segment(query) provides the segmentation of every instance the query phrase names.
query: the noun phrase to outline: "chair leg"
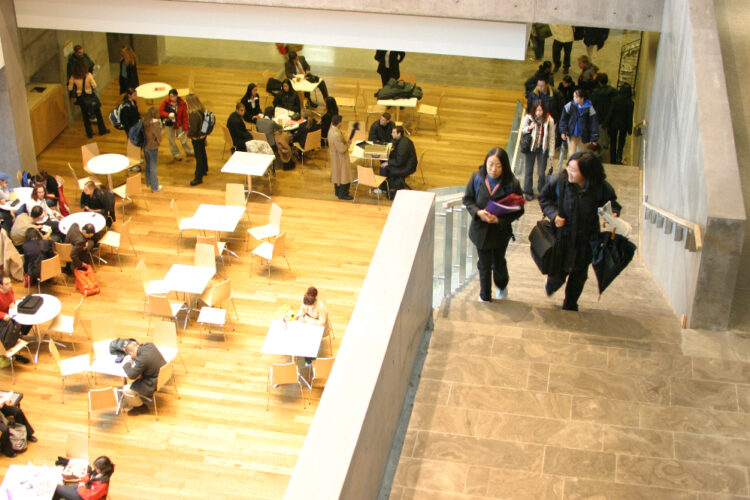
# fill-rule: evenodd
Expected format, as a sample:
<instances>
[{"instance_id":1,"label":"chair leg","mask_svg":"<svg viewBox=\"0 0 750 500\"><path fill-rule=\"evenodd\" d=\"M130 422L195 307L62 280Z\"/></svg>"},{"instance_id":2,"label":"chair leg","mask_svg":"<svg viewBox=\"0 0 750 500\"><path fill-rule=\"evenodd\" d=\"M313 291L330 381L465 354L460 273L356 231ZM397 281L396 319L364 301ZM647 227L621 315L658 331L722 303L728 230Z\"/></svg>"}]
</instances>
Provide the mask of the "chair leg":
<instances>
[{"instance_id":1,"label":"chair leg","mask_svg":"<svg viewBox=\"0 0 750 500\"><path fill-rule=\"evenodd\" d=\"M353 203L355 203L358 189L360 183L358 182L357 181L355 188L354 196L352 202Z\"/></svg>"},{"instance_id":2,"label":"chair leg","mask_svg":"<svg viewBox=\"0 0 750 500\"><path fill-rule=\"evenodd\" d=\"M157 400L157 396L155 392L153 395L153 401L155 413L156 420L158 421L159 419L158 415Z\"/></svg>"}]
</instances>

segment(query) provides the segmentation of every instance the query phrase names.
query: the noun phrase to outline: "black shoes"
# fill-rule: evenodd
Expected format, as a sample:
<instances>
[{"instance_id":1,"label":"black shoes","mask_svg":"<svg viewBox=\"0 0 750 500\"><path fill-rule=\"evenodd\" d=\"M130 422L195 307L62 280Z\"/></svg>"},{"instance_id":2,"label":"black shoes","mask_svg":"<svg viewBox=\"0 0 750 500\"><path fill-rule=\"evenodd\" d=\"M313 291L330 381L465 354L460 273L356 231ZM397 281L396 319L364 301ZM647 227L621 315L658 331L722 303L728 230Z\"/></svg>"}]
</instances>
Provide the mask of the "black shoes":
<instances>
[{"instance_id":1,"label":"black shoes","mask_svg":"<svg viewBox=\"0 0 750 500\"><path fill-rule=\"evenodd\" d=\"M193 179L190 183L191 186L195 186L201 184L202 184L202 179Z\"/></svg>"},{"instance_id":2,"label":"black shoes","mask_svg":"<svg viewBox=\"0 0 750 500\"><path fill-rule=\"evenodd\" d=\"M27 436L27 441L35 443L38 441L38 437L37 439L34 435L29 435L31 436Z\"/></svg>"},{"instance_id":3,"label":"black shoes","mask_svg":"<svg viewBox=\"0 0 750 500\"><path fill-rule=\"evenodd\" d=\"M15 361L19 362L23 364L27 364L31 361L27 358L21 355L16 354L14 357Z\"/></svg>"},{"instance_id":4,"label":"black shoes","mask_svg":"<svg viewBox=\"0 0 750 500\"><path fill-rule=\"evenodd\" d=\"M148 406L146 404L142 404L142 405L133 408L129 410L128 415L129 416L135 416L147 413L149 412Z\"/></svg>"}]
</instances>

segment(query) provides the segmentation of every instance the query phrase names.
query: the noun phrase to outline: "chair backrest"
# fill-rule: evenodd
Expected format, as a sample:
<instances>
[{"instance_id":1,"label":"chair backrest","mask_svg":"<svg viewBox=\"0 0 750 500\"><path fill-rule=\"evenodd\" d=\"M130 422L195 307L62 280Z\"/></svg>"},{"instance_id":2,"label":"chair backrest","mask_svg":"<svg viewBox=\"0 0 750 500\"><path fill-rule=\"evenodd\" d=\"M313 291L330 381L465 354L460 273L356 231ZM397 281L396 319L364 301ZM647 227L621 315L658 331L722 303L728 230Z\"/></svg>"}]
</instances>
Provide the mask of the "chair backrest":
<instances>
[{"instance_id":1,"label":"chair backrest","mask_svg":"<svg viewBox=\"0 0 750 500\"><path fill-rule=\"evenodd\" d=\"M170 206L173 213L173 215L177 224L179 229L180 221L180 214L176 202L173 198L170 203Z\"/></svg>"},{"instance_id":2,"label":"chair backrest","mask_svg":"<svg viewBox=\"0 0 750 500\"><path fill-rule=\"evenodd\" d=\"M171 306L166 294L155 294L148 296L150 314L158 316L173 318L174 316Z\"/></svg>"},{"instance_id":3,"label":"chair backrest","mask_svg":"<svg viewBox=\"0 0 750 500\"><path fill-rule=\"evenodd\" d=\"M141 183L142 176L141 172L136 174L128 177L126 181L126 196L130 197L134 195L140 195L142 192L142 181Z\"/></svg>"},{"instance_id":4,"label":"chair backrest","mask_svg":"<svg viewBox=\"0 0 750 500\"><path fill-rule=\"evenodd\" d=\"M440 109L443 99L445 95L445 91L444 89L441 93L436 107L437 107L438 114Z\"/></svg>"},{"instance_id":5,"label":"chair backrest","mask_svg":"<svg viewBox=\"0 0 750 500\"><path fill-rule=\"evenodd\" d=\"M72 262L71 253L73 248L72 244L54 242L54 249L60 259L60 263L65 263Z\"/></svg>"},{"instance_id":6,"label":"chair backrest","mask_svg":"<svg viewBox=\"0 0 750 500\"><path fill-rule=\"evenodd\" d=\"M210 236L199 236L201 235L196 236L196 243L199 244L211 245L214 249L214 257L219 257L220 255L217 238L215 234ZM197 258L197 253L196 256Z\"/></svg>"},{"instance_id":7,"label":"chair backrest","mask_svg":"<svg viewBox=\"0 0 750 500\"><path fill-rule=\"evenodd\" d=\"M356 122L352 121L348 122L348 126L347 137L351 136L352 129L355 123L358 123L359 128L355 133L352 140L352 143L356 144L356 143L367 140L367 131L365 127L365 122L361 121Z\"/></svg>"},{"instance_id":8,"label":"chair backrest","mask_svg":"<svg viewBox=\"0 0 750 500\"><path fill-rule=\"evenodd\" d=\"M237 206L246 207L247 205L245 198L245 190L243 184L235 183L227 183L225 193L225 205L230 206Z\"/></svg>"},{"instance_id":9,"label":"chair backrest","mask_svg":"<svg viewBox=\"0 0 750 500\"><path fill-rule=\"evenodd\" d=\"M282 257L286 256L285 242L286 238L286 231L278 235L273 244L272 258L277 256Z\"/></svg>"},{"instance_id":10,"label":"chair backrest","mask_svg":"<svg viewBox=\"0 0 750 500\"><path fill-rule=\"evenodd\" d=\"M147 290L150 279L147 266L144 260L140 259L136 265L136 269L139 275L143 285L144 294Z\"/></svg>"},{"instance_id":11,"label":"chair backrest","mask_svg":"<svg viewBox=\"0 0 750 500\"><path fill-rule=\"evenodd\" d=\"M77 186L78 186L79 181L76 173L74 169L71 165L70 163L67 163L69 170Z\"/></svg>"},{"instance_id":12,"label":"chair backrest","mask_svg":"<svg viewBox=\"0 0 750 500\"><path fill-rule=\"evenodd\" d=\"M40 281L44 281L51 278L61 274L61 260L59 255L55 255L52 257L41 261Z\"/></svg>"},{"instance_id":13,"label":"chair backrest","mask_svg":"<svg viewBox=\"0 0 750 500\"><path fill-rule=\"evenodd\" d=\"M178 347L177 332L175 322L157 321L154 326L153 337L155 345L160 348L168 348L177 349Z\"/></svg>"},{"instance_id":14,"label":"chair backrest","mask_svg":"<svg viewBox=\"0 0 750 500\"><path fill-rule=\"evenodd\" d=\"M306 136L304 147L303 151L311 151L316 149L320 149L321 145L321 131L323 130L319 129L312 132L309 132Z\"/></svg>"},{"instance_id":15,"label":"chair backrest","mask_svg":"<svg viewBox=\"0 0 750 500\"><path fill-rule=\"evenodd\" d=\"M116 393L114 387L107 387L102 389L93 389L88 391L89 411L90 412L102 410L118 407L118 403Z\"/></svg>"},{"instance_id":16,"label":"chair backrest","mask_svg":"<svg viewBox=\"0 0 750 500\"><path fill-rule=\"evenodd\" d=\"M313 360L312 363L313 375L314 379L328 379L332 368L336 358L334 356L330 358L318 358Z\"/></svg>"},{"instance_id":17,"label":"chair backrest","mask_svg":"<svg viewBox=\"0 0 750 500\"><path fill-rule=\"evenodd\" d=\"M82 158L82 162L84 170L86 170L88 162L93 158L100 154L99 148L97 143L92 143L81 146Z\"/></svg>"},{"instance_id":18,"label":"chair backrest","mask_svg":"<svg viewBox=\"0 0 750 500\"><path fill-rule=\"evenodd\" d=\"M113 338L112 329L114 322L113 317L111 313L104 313L93 316L90 321L92 341L95 343L99 341ZM107 353L109 352L107 346Z\"/></svg>"},{"instance_id":19,"label":"chair backrest","mask_svg":"<svg viewBox=\"0 0 750 500\"><path fill-rule=\"evenodd\" d=\"M128 140L126 142L126 155L129 159L133 161L140 162L141 160L141 154L142 150L138 147L133 144Z\"/></svg>"},{"instance_id":20,"label":"chair backrest","mask_svg":"<svg viewBox=\"0 0 750 500\"><path fill-rule=\"evenodd\" d=\"M16 172L16 177L19 184L20 185L22 185L22 178L23 174L20 170Z\"/></svg>"},{"instance_id":21,"label":"chair backrest","mask_svg":"<svg viewBox=\"0 0 750 500\"><path fill-rule=\"evenodd\" d=\"M215 285L209 289L206 298L208 303L210 303L212 307L223 304L231 298L232 291L231 286L231 281L229 278Z\"/></svg>"},{"instance_id":22,"label":"chair backrest","mask_svg":"<svg viewBox=\"0 0 750 500\"><path fill-rule=\"evenodd\" d=\"M265 133L255 131L251 131L251 134L253 138L253 140L257 140L261 141L268 142L268 139Z\"/></svg>"},{"instance_id":23,"label":"chair backrest","mask_svg":"<svg viewBox=\"0 0 750 500\"><path fill-rule=\"evenodd\" d=\"M282 210L280 206L274 203L272 204L269 216L269 225L277 229L277 234L280 230L280 226L282 214Z\"/></svg>"},{"instance_id":24,"label":"chair backrest","mask_svg":"<svg viewBox=\"0 0 750 500\"><path fill-rule=\"evenodd\" d=\"M365 185L371 187L378 187L372 168L367 167L359 165L357 166L358 178L358 183L361 185Z\"/></svg>"},{"instance_id":25,"label":"chair backrest","mask_svg":"<svg viewBox=\"0 0 750 500\"><path fill-rule=\"evenodd\" d=\"M195 249L194 264L196 266L211 268L215 270L216 266L216 260L215 262L216 255L215 244L202 243L198 242Z\"/></svg>"},{"instance_id":26,"label":"chair backrest","mask_svg":"<svg viewBox=\"0 0 750 500\"><path fill-rule=\"evenodd\" d=\"M120 229L120 246L122 247L125 239L127 238L129 241L131 237L130 234L130 228L131 218L128 218L128 220L121 224Z\"/></svg>"},{"instance_id":27,"label":"chair backrest","mask_svg":"<svg viewBox=\"0 0 750 500\"><path fill-rule=\"evenodd\" d=\"M82 296L80 301L78 305L74 307L74 312L73 317L74 319L73 328L74 332L75 330L80 323L81 317L81 311L84 300L85 297Z\"/></svg>"},{"instance_id":28,"label":"chair backrest","mask_svg":"<svg viewBox=\"0 0 750 500\"><path fill-rule=\"evenodd\" d=\"M233 140L230 131L224 126L219 124L218 126L222 129L223 134L225 142L231 146L233 145Z\"/></svg>"},{"instance_id":29,"label":"chair backrest","mask_svg":"<svg viewBox=\"0 0 750 500\"><path fill-rule=\"evenodd\" d=\"M288 384L295 384L299 383L299 372L296 363L292 362L293 363L275 364L271 364L270 377L270 383L274 386Z\"/></svg>"},{"instance_id":30,"label":"chair backrest","mask_svg":"<svg viewBox=\"0 0 750 500\"><path fill-rule=\"evenodd\" d=\"M70 459L81 459L87 462L89 457L88 446L89 441L87 436L79 433L67 433L66 457Z\"/></svg>"},{"instance_id":31,"label":"chair backrest","mask_svg":"<svg viewBox=\"0 0 750 500\"><path fill-rule=\"evenodd\" d=\"M173 375L173 367L171 361L161 367L158 374L156 390L159 391L165 384L169 382Z\"/></svg>"}]
</instances>

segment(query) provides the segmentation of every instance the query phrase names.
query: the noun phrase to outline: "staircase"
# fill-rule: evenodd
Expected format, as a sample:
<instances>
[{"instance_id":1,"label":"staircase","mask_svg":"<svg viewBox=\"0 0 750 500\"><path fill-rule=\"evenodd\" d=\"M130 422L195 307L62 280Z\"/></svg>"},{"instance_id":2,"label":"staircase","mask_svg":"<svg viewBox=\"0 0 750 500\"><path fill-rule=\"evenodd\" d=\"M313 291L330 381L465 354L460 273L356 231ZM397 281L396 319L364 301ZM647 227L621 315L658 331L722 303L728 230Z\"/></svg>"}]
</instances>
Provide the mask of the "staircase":
<instances>
[{"instance_id":1,"label":"staircase","mask_svg":"<svg viewBox=\"0 0 750 500\"><path fill-rule=\"evenodd\" d=\"M741 498L749 496L747 468L750 464L750 362L718 359L715 351L692 340L688 355L684 354L681 325L638 257L599 298L593 270L579 303L580 313L561 311L562 290L549 299L543 291L544 280L530 258L527 235L540 216L538 202L531 202L515 230L517 240L508 248L510 279L508 300L489 304L476 302L479 286L476 278L439 309L391 493L391 499L429 499L433 500L497 498L518 499L676 499ZM639 171L633 167L610 166L607 173L624 208L622 216L633 226L632 239L638 236L640 194Z\"/></svg>"}]
</instances>

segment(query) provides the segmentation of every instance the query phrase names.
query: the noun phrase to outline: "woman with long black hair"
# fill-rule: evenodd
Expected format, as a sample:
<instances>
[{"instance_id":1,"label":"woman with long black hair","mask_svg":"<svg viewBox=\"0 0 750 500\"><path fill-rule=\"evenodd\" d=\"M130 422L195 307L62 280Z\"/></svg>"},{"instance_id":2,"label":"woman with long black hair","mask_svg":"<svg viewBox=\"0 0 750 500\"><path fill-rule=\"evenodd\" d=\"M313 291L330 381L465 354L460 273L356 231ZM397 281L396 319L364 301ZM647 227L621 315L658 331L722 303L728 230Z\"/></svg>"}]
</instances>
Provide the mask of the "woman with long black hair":
<instances>
[{"instance_id":1,"label":"woman with long black hair","mask_svg":"<svg viewBox=\"0 0 750 500\"><path fill-rule=\"evenodd\" d=\"M295 92L289 79L285 79L282 83L282 90L275 97L273 103L273 107L280 107L292 112L299 114L301 109L300 100L298 94Z\"/></svg>"},{"instance_id":2,"label":"woman with long black hair","mask_svg":"<svg viewBox=\"0 0 750 500\"><path fill-rule=\"evenodd\" d=\"M241 98L240 102L244 105L245 109L243 117L244 121L247 122L256 123L257 118L262 116L263 112L259 103L258 88L254 83L250 83L247 88L245 95Z\"/></svg>"},{"instance_id":3,"label":"woman with long black hair","mask_svg":"<svg viewBox=\"0 0 750 500\"><path fill-rule=\"evenodd\" d=\"M472 218L468 236L476 246L478 255L478 268L480 279L480 302L488 302L492 301L492 280L497 287L496 299L502 300L507 297L509 277L505 255L508 244L513 235L511 223L523 215L523 192L519 182L512 172L506 150L496 146L487 153L484 163L472 175L466 187L463 202ZM497 215L488 210L491 200L495 202L502 200L511 195L516 195L515 204L519 209Z\"/></svg>"}]
</instances>

